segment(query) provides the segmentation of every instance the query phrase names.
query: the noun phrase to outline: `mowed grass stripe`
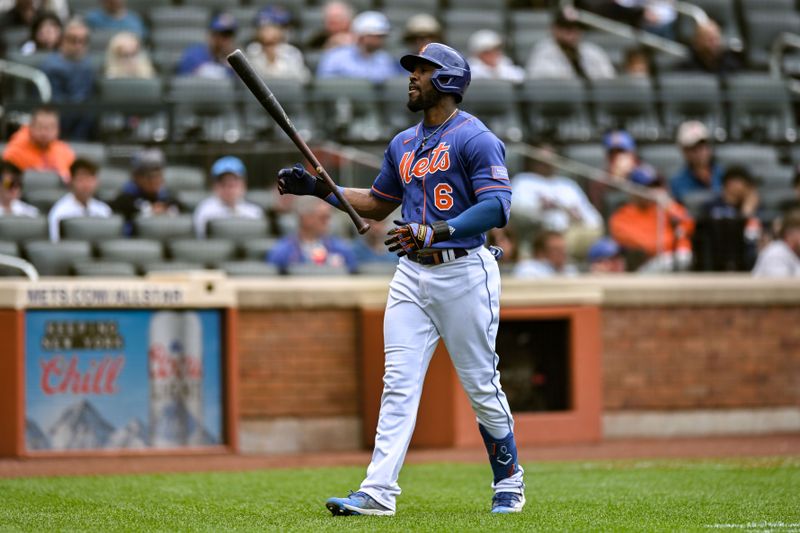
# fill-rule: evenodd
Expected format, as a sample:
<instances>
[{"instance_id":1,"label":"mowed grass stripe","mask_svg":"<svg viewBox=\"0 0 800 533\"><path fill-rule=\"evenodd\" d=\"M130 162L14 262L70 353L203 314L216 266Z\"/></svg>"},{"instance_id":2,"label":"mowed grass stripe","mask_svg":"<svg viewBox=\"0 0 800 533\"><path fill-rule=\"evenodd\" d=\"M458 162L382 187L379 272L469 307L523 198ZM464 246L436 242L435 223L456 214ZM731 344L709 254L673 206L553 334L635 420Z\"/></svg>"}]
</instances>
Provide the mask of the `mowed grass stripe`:
<instances>
[{"instance_id":1,"label":"mowed grass stripe","mask_svg":"<svg viewBox=\"0 0 800 533\"><path fill-rule=\"evenodd\" d=\"M0 531L460 531L800 531L800 458L760 458L717 461L609 461L527 464L526 471L528 505L520 515L496 516L488 513L491 494L489 465L459 464L406 465L401 476L402 492L395 517L331 517L322 505L327 497L345 495L348 489L357 489L364 472L363 468L331 468L220 473L0 479Z\"/></svg>"}]
</instances>

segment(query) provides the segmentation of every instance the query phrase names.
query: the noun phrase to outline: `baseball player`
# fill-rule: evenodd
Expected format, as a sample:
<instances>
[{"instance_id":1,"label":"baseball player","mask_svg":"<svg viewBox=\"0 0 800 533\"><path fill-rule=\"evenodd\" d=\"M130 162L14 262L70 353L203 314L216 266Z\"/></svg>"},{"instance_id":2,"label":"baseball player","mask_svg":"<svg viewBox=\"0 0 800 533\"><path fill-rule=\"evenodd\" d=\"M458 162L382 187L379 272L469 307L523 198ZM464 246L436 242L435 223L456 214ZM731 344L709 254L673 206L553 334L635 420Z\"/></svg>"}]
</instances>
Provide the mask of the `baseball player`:
<instances>
[{"instance_id":1,"label":"baseball player","mask_svg":"<svg viewBox=\"0 0 800 533\"><path fill-rule=\"evenodd\" d=\"M498 356L494 351L499 319L500 278L494 255L484 246L486 230L507 225L512 193L504 160L504 145L480 120L457 108L470 82L470 66L459 52L440 43L430 43L418 53L402 56L401 64L409 73L408 107L413 111L423 111L424 121L396 135L385 152L382 168L370 189L339 188L360 216L382 221L401 204L402 219L388 234L387 246L402 257L390 286L384 322L385 356L384 384L373 457L359 490L343 498L330 498L325 505L335 515L394 515L399 488L398 476L413 432L425 374L438 340L442 338L477 417L478 427L486 445L493 474L492 513L521 512L525 502L522 466L518 463L511 413L497 371ZM315 195L338 207L338 201L322 182L297 165L280 170L277 183L281 194Z\"/></svg>"}]
</instances>

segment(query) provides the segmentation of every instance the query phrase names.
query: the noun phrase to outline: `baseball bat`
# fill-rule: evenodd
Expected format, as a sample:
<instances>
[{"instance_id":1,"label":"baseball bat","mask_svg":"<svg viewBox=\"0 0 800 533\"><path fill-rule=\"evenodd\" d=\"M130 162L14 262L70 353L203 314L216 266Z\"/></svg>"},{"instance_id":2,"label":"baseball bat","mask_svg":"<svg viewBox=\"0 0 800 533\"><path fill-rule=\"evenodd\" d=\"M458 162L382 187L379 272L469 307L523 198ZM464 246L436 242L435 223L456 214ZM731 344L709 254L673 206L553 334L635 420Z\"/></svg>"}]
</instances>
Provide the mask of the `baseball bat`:
<instances>
[{"instance_id":1,"label":"baseball bat","mask_svg":"<svg viewBox=\"0 0 800 533\"><path fill-rule=\"evenodd\" d=\"M238 49L227 56L227 60L235 72L248 88L258 101L293 142L307 160L321 177L352 220L359 234L364 234L370 227L359 215L341 193L335 183L299 134L277 99L267 85L257 74L243 53Z\"/></svg>"}]
</instances>

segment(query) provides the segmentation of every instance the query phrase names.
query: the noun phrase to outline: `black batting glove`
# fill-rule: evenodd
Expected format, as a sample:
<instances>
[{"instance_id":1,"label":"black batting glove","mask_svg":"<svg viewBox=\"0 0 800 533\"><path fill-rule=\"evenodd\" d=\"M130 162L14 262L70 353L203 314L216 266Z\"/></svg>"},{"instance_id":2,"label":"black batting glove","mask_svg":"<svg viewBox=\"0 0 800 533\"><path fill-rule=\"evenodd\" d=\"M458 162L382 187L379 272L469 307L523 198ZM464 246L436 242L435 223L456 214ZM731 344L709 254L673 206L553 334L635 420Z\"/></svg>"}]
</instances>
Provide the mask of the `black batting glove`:
<instances>
[{"instance_id":1,"label":"black batting glove","mask_svg":"<svg viewBox=\"0 0 800 533\"><path fill-rule=\"evenodd\" d=\"M324 182L305 170L302 164L296 163L294 166L281 169L278 173L278 190L281 195L285 194L304 195L313 195L322 198L326 197L331 191L325 186Z\"/></svg>"},{"instance_id":2,"label":"black batting glove","mask_svg":"<svg viewBox=\"0 0 800 533\"><path fill-rule=\"evenodd\" d=\"M438 221L431 224L410 223L400 220L395 220L394 223L397 227L392 229L387 233L390 238L385 241L389 251L395 253L400 257L410 254L415 254L423 250L431 247L434 243L450 239L450 230L448 224L444 221Z\"/></svg>"}]
</instances>

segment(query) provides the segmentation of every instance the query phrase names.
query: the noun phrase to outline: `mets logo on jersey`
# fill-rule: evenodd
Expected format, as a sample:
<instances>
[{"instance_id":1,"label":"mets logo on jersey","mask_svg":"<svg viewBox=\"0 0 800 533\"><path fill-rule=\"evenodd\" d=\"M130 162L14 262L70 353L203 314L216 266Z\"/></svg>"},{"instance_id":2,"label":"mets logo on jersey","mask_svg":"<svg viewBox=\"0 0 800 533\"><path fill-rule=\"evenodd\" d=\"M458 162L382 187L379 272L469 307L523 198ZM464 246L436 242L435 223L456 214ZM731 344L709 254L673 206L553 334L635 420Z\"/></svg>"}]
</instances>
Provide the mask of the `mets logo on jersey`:
<instances>
[{"instance_id":1,"label":"mets logo on jersey","mask_svg":"<svg viewBox=\"0 0 800 533\"><path fill-rule=\"evenodd\" d=\"M411 183L413 177L422 178L427 174L432 174L439 171L445 171L449 169L451 164L450 160L449 151L450 145L445 142L440 142L432 151L429 157L423 157L419 159L414 163L414 151L405 152L399 164L399 173L405 184Z\"/></svg>"}]
</instances>

